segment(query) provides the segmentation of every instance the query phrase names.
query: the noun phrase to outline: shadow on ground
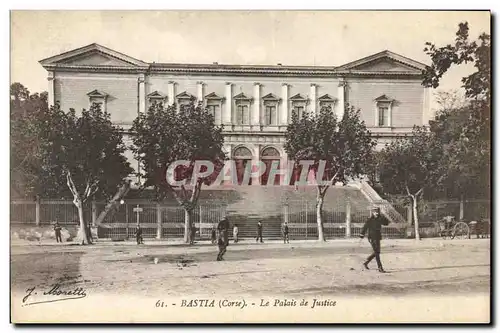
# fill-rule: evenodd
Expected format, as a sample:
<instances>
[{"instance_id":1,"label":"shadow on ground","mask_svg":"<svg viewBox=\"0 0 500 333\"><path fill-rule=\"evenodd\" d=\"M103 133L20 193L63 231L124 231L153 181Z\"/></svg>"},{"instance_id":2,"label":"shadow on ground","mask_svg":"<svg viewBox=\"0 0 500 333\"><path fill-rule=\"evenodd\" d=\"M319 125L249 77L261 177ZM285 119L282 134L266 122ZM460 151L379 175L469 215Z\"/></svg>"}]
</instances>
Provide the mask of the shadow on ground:
<instances>
[{"instance_id":1,"label":"shadow on ground","mask_svg":"<svg viewBox=\"0 0 500 333\"><path fill-rule=\"evenodd\" d=\"M79 266L81 258L86 252L60 252L58 253L36 253L12 255L10 260L11 276L11 288L15 291L25 290L31 287L47 287L56 283L63 285L72 285L82 282Z\"/></svg>"}]
</instances>

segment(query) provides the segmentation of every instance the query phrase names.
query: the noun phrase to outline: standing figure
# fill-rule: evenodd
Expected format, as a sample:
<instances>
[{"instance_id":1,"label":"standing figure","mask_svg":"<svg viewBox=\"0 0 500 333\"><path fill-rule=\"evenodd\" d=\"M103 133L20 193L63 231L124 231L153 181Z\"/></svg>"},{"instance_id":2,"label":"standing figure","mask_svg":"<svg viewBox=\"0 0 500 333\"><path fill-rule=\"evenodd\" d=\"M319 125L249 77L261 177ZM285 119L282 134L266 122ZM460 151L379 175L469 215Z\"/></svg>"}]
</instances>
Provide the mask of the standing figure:
<instances>
[{"instance_id":1,"label":"standing figure","mask_svg":"<svg viewBox=\"0 0 500 333\"><path fill-rule=\"evenodd\" d=\"M289 228L287 222L285 222L283 226L283 235L284 243L289 243Z\"/></svg>"},{"instance_id":2,"label":"standing figure","mask_svg":"<svg viewBox=\"0 0 500 333\"><path fill-rule=\"evenodd\" d=\"M190 238L190 243L191 245L194 244L196 233L196 227L194 223L193 223L190 230L191 233Z\"/></svg>"},{"instance_id":3,"label":"standing figure","mask_svg":"<svg viewBox=\"0 0 500 333\"><path fill-rule=\"evenodd\" d=\"M211 233L211 243L214 244L215 244L217 240L217 236L215 224L212 228Z\"/></svg>"},{"instance_id":4,"label":"standing figure","mask_svg":"<svg viewBox=\"0 0 500 333\"><path fill-rule=\"evenodd\" d=\"M366 232L368 231L368 240L373 248L373 252L362 265L369 270L368 265L374 257L377 263L379 272L386 273L386 272L383 268L380 257L380 253L381 231L383 225L388 225L389 221L384 217L380 215L380 208L375 208L372 212L372 216L366 221L362 229L360 237L364 238Z\"/></svg>"},{"instance_id":5,"label":"standing figure","mask_svg":"<svg viewBox=\"0 0 500 333\"><path fill-rule=\"evenodd\" d=\"M229 223L228 219L224 216L222 220L218 223L217 227L218 233L218 244L219 252L217 257L217 261L219 261L223 260L223 256L226 252L227 247L228 245L228 241Z\"/></svg>"},{"instance_id":6,"label":"standing figure","mask_svg":"<svg viewBox=\"0 0 500 333\"><path fill-rule=\"evenodd\" d=\"M136 231L136 241L138 245L141 244L143 244L142 229L139 224L138 226L137 224Z\"/></svg>"},{"instance_id":7,"label":"standing figure","mask_svg":"<svg viewBox=\"0 0 500 333\"><path fill-rule=\"evenodd\" d=\"M58 222L56 221L54 225L54 228L56 240L57 243L62 243L62 239L61 232L62 229Z\"/></svg>"},{"instance_id":8,"label":"standing figure","mask_svg":"<svg viewBox=\"0 0 500 333\"><path fill-rule=\"evenodd\" d=\"M262 243L263 243L262 234L262 222L260 221L258 221L257 228L257 233L256 242L258 242L260 238L260 241Z\"/></svg>"},{"instance_id":9,"label":"standing figure","mask_svg":"<svg viewBox=\"0 0 500 333\"><path fill-rule=\"evenodd\" d=\"M238 235L239 231L238 226L236 223L233 228L233 233L234 243L238 243Z\"/></svg>"}]
</instances>

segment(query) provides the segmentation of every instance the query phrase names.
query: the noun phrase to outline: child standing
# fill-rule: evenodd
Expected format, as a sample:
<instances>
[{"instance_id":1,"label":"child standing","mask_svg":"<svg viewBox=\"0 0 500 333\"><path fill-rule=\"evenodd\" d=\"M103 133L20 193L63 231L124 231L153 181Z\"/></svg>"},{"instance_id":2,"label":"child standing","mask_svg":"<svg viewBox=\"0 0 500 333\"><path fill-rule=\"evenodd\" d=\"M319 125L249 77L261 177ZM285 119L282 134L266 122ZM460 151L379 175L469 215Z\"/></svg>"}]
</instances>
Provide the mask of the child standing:
<instances>
[{"instance_id":1,"label":"child standing","mask_svg":"<svg viewBox=\"0 0 500 333\"><path fill-rule=\"evenodd\" d=\"M238 235L239 231L238 226L236 223L233 228L233 233L234 243L237 243L238 241Z\"/></svg>"}]
</instances>

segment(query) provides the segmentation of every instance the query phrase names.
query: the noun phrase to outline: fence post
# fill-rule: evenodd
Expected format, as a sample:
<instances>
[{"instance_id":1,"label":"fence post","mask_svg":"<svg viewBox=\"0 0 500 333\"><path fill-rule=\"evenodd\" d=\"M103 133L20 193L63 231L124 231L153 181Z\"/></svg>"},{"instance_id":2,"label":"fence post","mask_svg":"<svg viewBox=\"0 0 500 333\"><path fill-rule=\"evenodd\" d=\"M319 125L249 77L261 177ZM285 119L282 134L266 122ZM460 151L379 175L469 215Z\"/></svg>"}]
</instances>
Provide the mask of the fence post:
<instances>
[{"instance_id":1,"label":"fence post","mask_svg":"<svg viewBox=\"0 0 500 333\"><path fill-rule=\"evenodd\" d=\"M95 201L92 201L91 205L92 221L92 227L94 227L96 226L97 216L97 205Z\"/></svg>"},{"instance_id":2,"label":"fence post","mask_svg":"<svg viewBox=\"0 0 500 333\"><path fill-rule=\"evenodd\" d=\"M459 220L461 220L461 222L464 218L464 195L462 194L460 198L460 203Z\"/></svg>"},{"instance_id":3,"label":"fence post","mask_svg":"<svg viewBox=\"0 0 500 333\"><path fill-rule=\"evenodd\" d=\"M346 214L345 219L346 229L345 236L346 238L350 238L351 236L351 204L349 200L347 200L346 205Z\"/></svg>"},{"instance_id":4,"label":"fence post","mask_svg":"<svg viewBox=\"0 0 500 333\"><path fill-rule=\"evenodd\" d=\"M126 239L130 238L129 237L129 225L128 227L129 221L128 206L127 202L124 206L125 206L125 215L126 231Z\"/></svg>"},{"instance_id":5,"label":"fence post","mask_svg":"<svg viewBox=\"0 0 500 333\"><path fill-rule=\"evenodd\" d=\"M161 207L159 203L156 204L157 222L157 234L156 238L159 239L163 238L162 237L162 216Z\"/></svg>"},{"instance_id":6,"label":"fence post","mask_svg":"<svg viewBox=\"0 0 500 333\"><path fill-rule=\"evenodd\" d=\"M306 241L308 238L308 216L309 212L308 207L308 203L306 200L305 220L306 223L305 236Z\"/></svg>"},{"instance_id":7,"label":"fence post","mask_svg":"<svg viewBox=\"0 0 500 333\"><path fill-rule=\"evenodd\" d=\"M41 217L40 212L40 200L39 196L36 197L35 210L35 222L37 227L40 226Z\"/></svg>"},{"instance_id":8,"label":"fence post","mask_svg":"<svg viewBox=\"0 0 500 333\"><path fill-rule=\"evenodd\" d=\"M202 205L199 204L199 223L198 221L199 225L199 238L201 241L202 237Z\"/></svg>"}]
</instances>

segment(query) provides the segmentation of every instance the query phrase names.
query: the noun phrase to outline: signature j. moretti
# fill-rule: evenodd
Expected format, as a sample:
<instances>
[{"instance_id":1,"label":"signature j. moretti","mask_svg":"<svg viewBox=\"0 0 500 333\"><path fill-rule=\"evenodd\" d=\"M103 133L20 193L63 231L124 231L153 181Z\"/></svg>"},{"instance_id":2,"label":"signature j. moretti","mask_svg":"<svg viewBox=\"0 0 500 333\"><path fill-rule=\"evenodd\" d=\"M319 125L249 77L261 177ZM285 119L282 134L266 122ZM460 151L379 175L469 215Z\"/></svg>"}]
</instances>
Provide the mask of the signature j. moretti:
<instances>
[{"instance_id":1,"label":"signature j. moretti","mask_svg":"<svg viewBox=\"0 0 500 333\"><path fill-rule=\"evenodd\" d=\"M64 287L60 284L56 283L44 289L37 289L37 287L31 287L26 289L26 293L22 301L23 305L31 305L64 301L84 298L88 295L87 290L81 287L71 288Z\"/></svg>"}]
</instances>

